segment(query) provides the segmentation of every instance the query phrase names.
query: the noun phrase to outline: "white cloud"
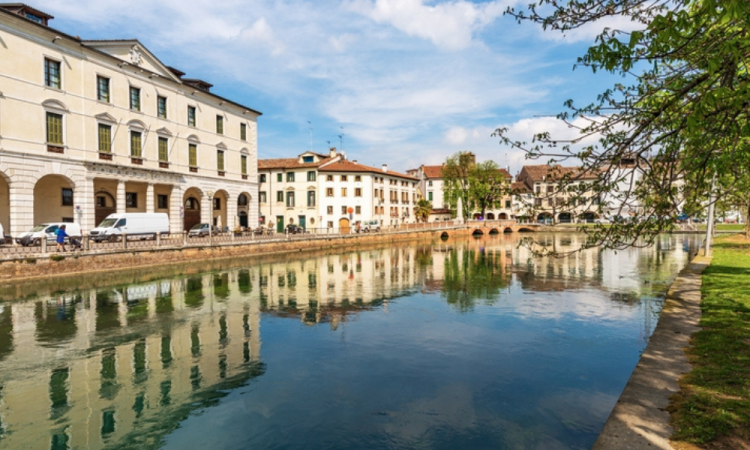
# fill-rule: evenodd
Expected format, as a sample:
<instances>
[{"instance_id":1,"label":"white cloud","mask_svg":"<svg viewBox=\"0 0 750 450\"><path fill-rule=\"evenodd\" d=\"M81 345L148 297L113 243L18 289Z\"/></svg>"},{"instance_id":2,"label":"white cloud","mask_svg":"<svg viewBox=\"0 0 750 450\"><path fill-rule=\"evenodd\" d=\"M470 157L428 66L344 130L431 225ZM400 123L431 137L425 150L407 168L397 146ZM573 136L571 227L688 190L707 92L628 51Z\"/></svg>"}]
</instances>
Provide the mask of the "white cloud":
<instances>
[{"instance_id":1,"label":"white cloud","mask_svg":"<svg viewBox=\"0 0 750 450\"><path fill-rule=\"evenodd\" d=\"M267 23L265 18L260 18L249 27L242 30L239 35L240 39L252 44L259 43L267 44L271 49L271 53L274 55L280 55L284 50L284 46L282 42L277 41L271 28Z\"/></svg>"},{"instance_id":2,"label":"white cloud","mask_svg":"<svg viewBox=\"0 0 750 450\"><path fill-rule=\"evenodd\" d=\"M466 48L472 42L473 34L501 16L505 8L506 3L501 1L495 1L484 4L477 4L463 0L441 3L431 6L427 4L425 0L375 0L374 3L368 0L358 0L350 3L351 9L365 15L378 23L386 23L411 36L416 36L430 41L438 47L448 50L458 50Z\"/></svg>"}]
</instances>

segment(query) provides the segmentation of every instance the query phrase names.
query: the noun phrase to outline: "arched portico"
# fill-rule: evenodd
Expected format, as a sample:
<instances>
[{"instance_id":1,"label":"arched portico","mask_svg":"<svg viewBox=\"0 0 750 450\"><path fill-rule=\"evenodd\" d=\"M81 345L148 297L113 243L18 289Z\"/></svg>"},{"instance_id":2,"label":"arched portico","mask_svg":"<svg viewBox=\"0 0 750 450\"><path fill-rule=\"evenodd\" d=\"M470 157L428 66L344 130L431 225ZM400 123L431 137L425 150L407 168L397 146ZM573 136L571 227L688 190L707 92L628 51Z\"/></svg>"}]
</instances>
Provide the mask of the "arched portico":
<instances>
[{"instance_id":1,"label":"arched portico","mask_svg":"<svg viewBox=\"0 0 750 450\"><path fill-rule=\"evenodd\" d=\"M249 193L245 192L241 192L237 198L237 213L239 224L239 226L245 228L249 226L248 220L250 203L252 198Z\"/></svg>"},{"instance_id":2,"label":"arched portico","mask_svg":"<svg viewBox=\"0 0 750 450\"><path fill-rule=\"evenodd\" d=\"M558 222L561 223L571 223L572 221L572 215L568 212L565 212L558 214Z\"/></svg>"},{"instance_id":3,"label":"arched portico","mask_svg":"<svg viewBox=\"0 0 750 450\"><path fill-rule=\"evenodd\" d=\"M183 229L187 231L195 225L201 222L201 201L203 198L203 192L197 188L193 187L186 190L183 196Z\"/></svg>"},{"instance_id":4,"label":"arched portico","mask_svg":"<svg viewBox=\"0 0 750 450\"><path fill-rule=\"evenodd\" d=\"M212 220L211 224L221 229L234 226L234 216L231 223L228 222L228 204L229 194L224 190L219 190L214 193L211 206L212 214Z\"/></svg>"},{"instance_id":5,"label":"arched portico","mask_svg":"<svg viewBox=\"0 0 750 450\"><path fill-rule=\"evenodd\" d=\"M52 174L41 177L34 186L34 217L33 221L34 225L49 222L71 222L75 221L74 210L74 189L75 185L72 180L62 175Z\"/></svg>"},{"instance_id":6,"label":"arched portico","mask_svg":"<svg viewBox=\"0 0 750 450\"><path fill-rule=\"evenodd\" d=\"M551 213L547 212L542 212L544 213L540 213L537 217L537 221L540 222L544 223L552 220L553 217Z\"/></svg>"},{"instance_id":7,"label":"arched portico","mask_svg":"<svg viewBox=\"0 0 750 450\"><path fill-rule=\"evenodd\" d=\"M500 213L498 216L498 220L508 220L508 216L507 213Z\"/></svg>"},{"instance_id":8,"label":"arched portico","mask_svg":"<svg viewBox=\"0 0 750 450\"><path fill-rule=\"evenodd\" d=\"M486 218L486 220L495 220L495 214L493 213L487 213Z\"/></svg>"}]
</instances>

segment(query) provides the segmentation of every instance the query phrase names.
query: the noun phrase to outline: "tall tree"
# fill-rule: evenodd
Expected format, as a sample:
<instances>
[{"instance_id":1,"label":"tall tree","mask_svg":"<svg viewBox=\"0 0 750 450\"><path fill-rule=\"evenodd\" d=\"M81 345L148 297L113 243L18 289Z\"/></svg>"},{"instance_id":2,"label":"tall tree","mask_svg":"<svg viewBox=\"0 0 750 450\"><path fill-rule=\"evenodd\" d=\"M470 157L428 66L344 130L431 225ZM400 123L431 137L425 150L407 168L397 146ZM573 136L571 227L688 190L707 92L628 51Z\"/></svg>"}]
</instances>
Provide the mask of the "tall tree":
<instances>
[{"instance_id":1,"label":"tall tree","mask_svg":"<svg viewBox=\"0 0 750 450\"><path fill-rule=\"evenodd\" d=\"M426 223L432 211L432 204L428 200L424 199L420 199L417 203L415 210L415 217L419 220Z\"/></svg>"},{"instance_id":2,"label":"tall tree","mask_svg":"<svg viewBox=\"0 0 750 450\"><path fill-rule=\"evenodd\" d=\"M750 61L750 2L742 0L539 0L520 10L509 8L508 13L520 21L532 21L553 32L566 32L595 25L602 19L630 19L635 32L604 28L586 53L578 59L577 66L622 75L623 80L599 95L596 102L579 107L572 99L565 104L570 109L557 117L580 131L580 137L571 142L558 141L548 133L538 133L530 143L509 139L506 128L495 131L502 143L523 149L532 157L547 157L556 162L572 158L580 168L579 174L564 181L570 186L579 185L577 177L591 173L597 177L588 187L589 193L579 192L571 197L574 203L585 196L603 198L619 195L623 208L636 210L650 220L618 221L610 227L599 226L590 233L586 246L600 245L611 248L651 244L659 232L670 229L680 212L693 213L704 209L713 174L729 175L742 180L750 167L750 121L747 116L750 100L748 65ZM720 183L717 189L718 199L736 190L734 186ZM577 148L570 146L592 135L598 137L598 143Z\"/></svg>"},{"instance_id":3,"label":"tall tree","mask_svg":"<svg viewBox=\"0 0 750 450\"><path fill-rule=\"evenodd\" d=\"M481 217L486 217L486 213L487 209L492 209L496 204L500 202L509 191L509 183L494 161L486 161L474 165L469 172L469 196L476 208L481 212Z\"/></svg>"},{"instance_id":4,"label":"tall tree","mask_svg":"<svg viewBox=\"0 0 750 450\"><path fill-rule=\"evenodd\" d=\"M460 152L448 157L445 164L442 168L441 176L443 180L444 201L453 209L457 208L459 197L462 201L463 217L470 218L471 211L473 210L473 204L469 190L470 186L469 181L471 172L476 163L474 154L470 152Z\"/></svg>"}]
</instances>

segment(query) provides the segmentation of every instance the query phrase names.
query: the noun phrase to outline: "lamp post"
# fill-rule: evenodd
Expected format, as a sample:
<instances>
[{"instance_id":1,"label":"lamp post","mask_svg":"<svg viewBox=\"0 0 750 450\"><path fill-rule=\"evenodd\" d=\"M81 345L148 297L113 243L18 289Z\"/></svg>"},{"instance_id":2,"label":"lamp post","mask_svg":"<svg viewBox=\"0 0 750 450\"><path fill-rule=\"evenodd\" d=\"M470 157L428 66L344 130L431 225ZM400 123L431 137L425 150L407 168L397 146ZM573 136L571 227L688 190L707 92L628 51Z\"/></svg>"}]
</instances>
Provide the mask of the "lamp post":
<instances>
[{"instance_id":1,"label":"lamp post","mask_svg":"<svg viewBox=\"0 0 750 450\"><path fill-rule=\"evenodd\" d=\"M209 228L209 245L212 246L213 223L213 201L214 191L210 190L209 189L206 193L208 200Z\"/></svg>"}]
</instances>

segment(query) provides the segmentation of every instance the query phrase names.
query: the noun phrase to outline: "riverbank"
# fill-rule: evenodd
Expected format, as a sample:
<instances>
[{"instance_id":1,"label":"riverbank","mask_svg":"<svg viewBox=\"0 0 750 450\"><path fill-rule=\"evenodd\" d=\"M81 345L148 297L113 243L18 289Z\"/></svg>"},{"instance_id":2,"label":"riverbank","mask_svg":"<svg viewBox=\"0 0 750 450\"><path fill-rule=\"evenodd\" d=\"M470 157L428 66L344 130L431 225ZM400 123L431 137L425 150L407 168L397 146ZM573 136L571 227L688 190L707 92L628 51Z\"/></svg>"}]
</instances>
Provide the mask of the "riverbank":
<instances>
[{"instance_id":1,"label":"riverbank","mask_svg":"<svg viewBox=\"0 0 750 450\"><path fill-rule=\"evenodd\" d=\"M692 369L684 350L690 343L690 337L699 329L701 294L701 275L710 263L710 259L698 255L676 278L669 291L657 326L627 384L594 445L593 450L612 450L673 449L669 441L673 433L668 410L671 396L680 392L679 377Z\"/></svg>"},{"instance_id":2,"label":"riverbank","mask_svg":"<svg viewBox=\"0 0 750 450\"><path fill-rule=\"evenodd\" d=\"M693 369L680 380L682 391L673 400L674 447L680 449L750 449L750 241L737 236L721 238L715 243L713 263L703 274L701 330L694 335L688 355Z\"/></svg>"},{"instance_id":3,"label":"riverbank","mask_svg":"<svg viewBox=\"0 0 750 450\"><path fill-rule=\"evenodd\" d=\"M335 249L344 250L372 244L384 244L420 240L430 240L439 238L441 230L426 229L391 233L368 234L333 235L329 237L306 240L276 240L261 242L183 247L169 247L136 249L125 249L103 253L54 253L43 258L33 256L0 263L0 284L15 282L62 277L136 269L142 270L163 266L199 261L204 262L271 255L283 255L305 251Z\"/></svg>"}]
</instances>

